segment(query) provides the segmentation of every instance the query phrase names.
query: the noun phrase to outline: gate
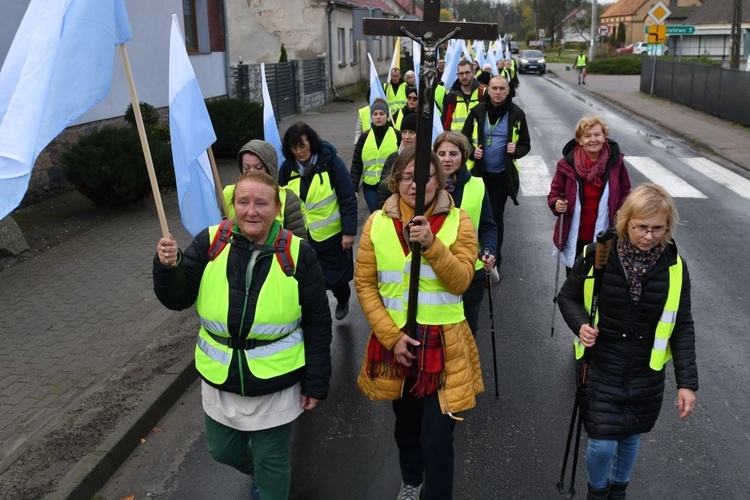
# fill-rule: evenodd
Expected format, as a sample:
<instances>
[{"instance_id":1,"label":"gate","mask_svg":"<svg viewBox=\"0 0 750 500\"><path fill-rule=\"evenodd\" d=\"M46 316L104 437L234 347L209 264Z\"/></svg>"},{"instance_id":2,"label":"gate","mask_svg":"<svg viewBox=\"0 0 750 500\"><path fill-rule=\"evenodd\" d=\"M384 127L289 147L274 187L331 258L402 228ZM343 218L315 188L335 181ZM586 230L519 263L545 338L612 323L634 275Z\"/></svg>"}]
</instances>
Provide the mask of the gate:
<instances>
[{"instance_id":1,"label":"gate","mask_svg":"<svg viewBox=\"0 0 750 500\"><path fill-rule=\"evenodd\" d=\"M296 61L287 62L285 63L269 64L265 65L267 84L270 96L275 112L275 116L279 119L294 114L298 112L297 103Z\"/></svg>"}]
</instances>

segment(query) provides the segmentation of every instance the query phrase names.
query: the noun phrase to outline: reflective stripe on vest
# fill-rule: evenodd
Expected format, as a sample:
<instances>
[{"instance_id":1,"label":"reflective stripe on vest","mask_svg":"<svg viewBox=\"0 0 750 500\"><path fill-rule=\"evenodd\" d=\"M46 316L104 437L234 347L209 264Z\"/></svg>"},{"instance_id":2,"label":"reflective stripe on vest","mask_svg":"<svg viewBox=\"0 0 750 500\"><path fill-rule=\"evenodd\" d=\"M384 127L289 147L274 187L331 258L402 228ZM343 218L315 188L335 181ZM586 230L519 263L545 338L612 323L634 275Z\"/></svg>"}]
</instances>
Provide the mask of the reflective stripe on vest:
<instances>
[{"instance_id":1,"label":"reflective stripe on vest","mask_svg":"<svg viewBox=\"0 0 750 500\"><path fill-rule=\"evenodd\" d=\"M649 365L655 371L661 370L666 362L672 358L668 340L674 331L681 293L683 278L683 269L682 260L678 253L675 264L669 266L669 283L667 299L659 321L657 325ZM588 313L591 309L593 296L593 265L584 284L584 305ZM581 359L585 348L578 337L575 341L576 359ZM595 324L598 324L599 317L598 310L595 319ZM583 255L585 256L587 247L584 247Z\"/></svg>"},{"instance_id":2,"label":"reflective stripe on vest","mask_svg":"<svg viewBox=\"0 0 750 500\"><path fill-rule=\"evenodd\" d=\"M382 302L388 313L399 329L406 324L409 286L412 254L404 256L393 219L379 210L372 220L370 236L373 244L378 270L378 287ZM417 316L417 322L421 324L452 324L460 322L464 319L462 297L448 292L438 280L434 271L424 257L421 256ZM448 247L456 241L460 218L460 211L454 207L449 213L436 237Z\"/></svg>"},{"instance_id":3,"label":"reflective stripe on vest","mask_svg":"<svg viewBox=\"0 0 750 500\"><path fill-rule=\"evenodd\" d=\"M236 214L232 202L234 191L234 185L228 185L223 189L223 194L227 209L227 219L234 219ZM279 194L281 205L279 214L276 218L283 228L284 224L284 218L286 198L286 187L280 187Z\"/></svg>"},{"instance_id":4,"label":"reflective stripe on vest","mask_svg":"<svg viewBox=\"0 0 750 500\"><path fill-rule=\"evenodd\" d=\"M479 232L479 224L483 199L485 194L485 186L482 178L472 176L464 186L463 195L460 208L466 211L469 215L474 226L475 233L478 240ZM483 269L483 265L481 259L477 258L475 265L475 270ZM478 247L478 254L482 249Z\"/></svg>"},{"instance_id":5,"label":"reflective stripe on vest","mask_svg":"<svg viewBox=\"0 0 750 500\"><path fill-rule=\"evenodd\" d=\"M361 155L363 170L363 183L373 186L379 185L384 163L389 155L398 150L398 145L396 133L393 127L389 126L381 142L380 147L377 146L377 141L374 133L369 133L364 143Z\"/></svg>"},{"instance_id":6,"label":"reflective stripe on vest","mask_svg":"<svg viewBox=\"0 0 750 500\"><path fill-rule=\"evenodd\" d=\"M316 241L323 241L341 232L342 228L338 199L331 183L329 172L325 171L314 174L311 180L306 200L302 202L301 191L301 177L297 176L290 179L288 185L291 190L300 197L303 212L306 218L308 230L311 238Z\"/></svg>"},{"instance_id":7,"label":"reflective stripe on vest","mask_svg":"<svg viewBox=\"0 0 750 500\"><path fill-rule=\"evenodd\" d=\"M451 123L451 130L459 132L461 131L471 109L479 103L479 87L472 92L468 104L463 97L456 94L456 100Z\"/></svg>"},{"instance_id":8,"label":"reflective stripe on vest","mask_svg":"<svg viewBox=\"0 0 750 500\"><path fill-rule=\"evenodd\" d=\"M586 56L584 55L578 55L576 59L576 67L585 67L586 65Z\"/></svg>"},{"instance_id":9,"label":"reflective stripe on vest","mask_svg":"<svg viewBox=\"0 0 750 500\"><path fill-rule=\"evenodd\" d=\"M254 318L244 318L252 322L246 338L278 341L243 351L250 371L258 378L267 379L286 374L305 365L303 334L301 328L301 309L299 302L298 283L294 276L287 276L275 256L269 256L272 260L268 275L259 292L258 304L278 304L283 301L286 307L256 307ZM207 265L202 276L196 304L201 326L195 350L196 368L207 381L219 386L227 381L230 363L234 349L215 340L212 336L230 338L227 318L229 307L229 285L226 274L231 242ZM290 234L291 240L290 251L295 262L299 257L300 239ZM209 227L209 240L212 241L219 225Z\"/></svg>"},{"instance_id":10,"label":"reflective stripe on vest","mask_svg":"<svg viewBox=\"0 0 750 500\"><path fill-rule=\"evenodd\" d=\"M361 132L363 133L371 129L371 115L369 106L366 106L359 109L359 116L361 123Z\"/></svg>"},{"instance_id":11,"label":"reflective stripe on vest","mask_svg":"<svg viewBox=\"0 0 750 500\"><path fill-rule=\"evenodd\" d=\"M406 89L407 85L404 81L398 85L398 89L396 93L393 92L393 87L389 81L384 86L386 97L391 114L404 107L407 103Z\"/></svg>"}]
</instances>

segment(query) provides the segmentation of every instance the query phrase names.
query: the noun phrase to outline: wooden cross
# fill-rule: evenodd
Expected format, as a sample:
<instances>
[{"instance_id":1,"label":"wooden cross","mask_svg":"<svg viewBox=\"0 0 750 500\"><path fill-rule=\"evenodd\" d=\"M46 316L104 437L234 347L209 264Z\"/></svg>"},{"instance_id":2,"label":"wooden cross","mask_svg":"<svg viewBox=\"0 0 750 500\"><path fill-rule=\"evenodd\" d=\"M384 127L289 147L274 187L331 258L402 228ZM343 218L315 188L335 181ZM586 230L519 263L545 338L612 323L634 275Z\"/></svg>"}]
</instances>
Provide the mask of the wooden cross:
<instances>
[{"instance_id":1,"label":"wooden cross","mask_svg":"<svg viewBox=\"0 0 750 500\"><path fill-rule=\"evenodd\" d=\"M416 153L414 172L416 188L415 215L424 215L425 187L429 179L433 121L434 93L436 82L437 51L439 46L450 38L489 40L497 40L498 32L497 25L488 23L440 22L440 0L424 0L424 21L363 18L363 30L366 35L406 36L418 42L422 48L420 79L419 108L417 126ZM412 262L410 278L407 320L408 335L415 339L417 302L421 246L415 242L412 246Z\"/></svg>"}]
</instances>

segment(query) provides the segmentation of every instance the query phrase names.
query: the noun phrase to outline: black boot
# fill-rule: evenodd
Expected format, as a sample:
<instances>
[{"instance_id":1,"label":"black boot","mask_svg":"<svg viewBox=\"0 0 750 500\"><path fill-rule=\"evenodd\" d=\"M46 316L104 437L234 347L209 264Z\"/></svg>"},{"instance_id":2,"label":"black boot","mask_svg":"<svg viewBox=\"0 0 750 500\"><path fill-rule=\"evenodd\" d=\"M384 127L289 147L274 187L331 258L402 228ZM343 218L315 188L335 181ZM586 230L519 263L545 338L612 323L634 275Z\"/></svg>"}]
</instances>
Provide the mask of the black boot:
<instances>
[{"instance_id":1,"label":"black boot","mask_svg":"<svg viewBox=\"0 0 750 500\"><path fill-rule=\"evenodd\" d=\"M607 498L609 500L626 500L626 489L629 483L621 483L613 482L609 484L610 488L609 495Z\"/></svg>"},{"instance_id":2,"label":"black boot","mask_svg":"<svg viewBox=\"0 0 750 500\"><path fill-rule=\"evenodd\" d=\"M588 484L588 491L587 500L607 500L608 498L609 487L605 487L604 489L594 489Z\"/></svg>"}]
</instances>

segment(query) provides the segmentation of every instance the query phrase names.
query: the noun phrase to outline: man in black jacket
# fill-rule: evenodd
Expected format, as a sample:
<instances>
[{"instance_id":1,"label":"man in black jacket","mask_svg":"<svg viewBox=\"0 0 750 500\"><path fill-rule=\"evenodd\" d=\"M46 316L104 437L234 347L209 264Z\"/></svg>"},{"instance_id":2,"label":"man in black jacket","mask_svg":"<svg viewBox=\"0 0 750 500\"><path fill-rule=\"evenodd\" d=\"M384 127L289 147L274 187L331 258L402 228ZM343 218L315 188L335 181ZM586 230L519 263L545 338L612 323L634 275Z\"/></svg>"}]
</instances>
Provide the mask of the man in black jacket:
<instances>
[{"instance_id":1,"label":"man in black jacket","mask_svg":"<svg viewBox=\"0 0 750 500\"><path fill-rule=\"evenodd\" d=\"M462 131L471 143L473 148L470 156L476 162L471 174L483 177L489 195L494 219L498 229L497 252L497 267L500 268L502 257L501 251L504 232L504 210L508 195L518 205L519 178L517 160L530 152L530 138L524 112L517 105L513 104L510 95L510 83L503 77L498 75L491 78L484 101L471 110Z\"/></svg>"}]
</instances>

